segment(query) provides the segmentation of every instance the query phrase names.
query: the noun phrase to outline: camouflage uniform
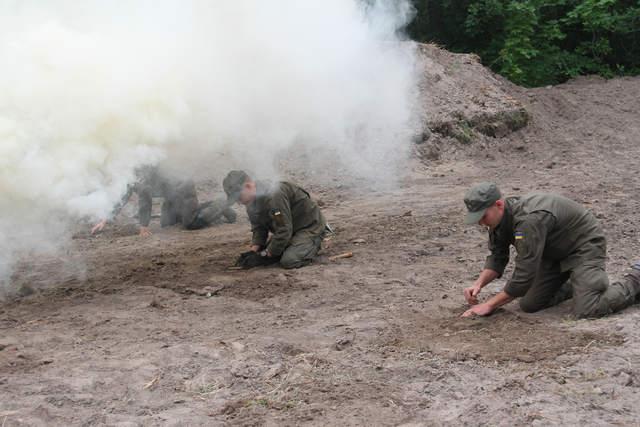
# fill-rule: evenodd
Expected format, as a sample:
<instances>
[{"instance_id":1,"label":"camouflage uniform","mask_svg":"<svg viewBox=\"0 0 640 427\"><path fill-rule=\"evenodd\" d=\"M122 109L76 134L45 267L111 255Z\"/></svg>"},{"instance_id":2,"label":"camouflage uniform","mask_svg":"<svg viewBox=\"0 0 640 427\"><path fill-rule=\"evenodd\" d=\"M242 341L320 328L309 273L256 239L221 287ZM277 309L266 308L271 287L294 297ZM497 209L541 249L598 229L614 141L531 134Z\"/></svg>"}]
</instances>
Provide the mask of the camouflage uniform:
<instances>
[{"instance_id":1,"label":"camouflage uniform","mask_svg":"<svg viewBox=\"0 0 640 427\"><path fill-rule=\"evenodd\" d=\"M246 208L252 227L252 244L265 248L275 257L280 257L280 263L285 268L296 268L309 264L319 251L326 227L326 221L319 208L306 191L294 184L287 182L279 182L274 185L263 181L256 181L256 199L250 204ZM274 233L268 241L269 232Z\"/></svg>"},{"instance_id":2,"label":"camouflage uniform","mask_svg":"<svg viewBox=\"0 0 640 427\"><path fill-rule=\"evenodd\" d=\"M163 201L161 209L161 226L165 227L181 223L185 228L191 230L206 227L215 223L221 222L222 217L226 218L228 222L235 222L236 214L228 205L225 199L219 199L199 205L194 182L190 180L179 181L170 179L159 172L158 168L144 168L137 183L128 186L127 191L112 213L112 217L116 216L126 204L134 192L138 195L139 212L138 213L140 225L146 227L150 224L153 197L163 197Z\"/></svg>"},{"instance_id":3,"label":"camouflage uniform","mask_svg":"<svg viewBox=\"0 0 640 427\"><path fill-rule=\"evenodd\" d=\"M634 303L640 291L640 276L636 271L619 282L610 283L605 271L606 243L604 235L595 217L578 203L558 195L537 193L519 197L505 198L505 210L500 224L489 233L489 248L491 252L484 266L502 275L509 260L509 245L514 245L517 252L515 271L503 290L512 297L522 297L520 301L521 308L527 312L534 312L558 303L573 296L575 317L599 317L622 309Z\"/></svg>"}]
</instances>

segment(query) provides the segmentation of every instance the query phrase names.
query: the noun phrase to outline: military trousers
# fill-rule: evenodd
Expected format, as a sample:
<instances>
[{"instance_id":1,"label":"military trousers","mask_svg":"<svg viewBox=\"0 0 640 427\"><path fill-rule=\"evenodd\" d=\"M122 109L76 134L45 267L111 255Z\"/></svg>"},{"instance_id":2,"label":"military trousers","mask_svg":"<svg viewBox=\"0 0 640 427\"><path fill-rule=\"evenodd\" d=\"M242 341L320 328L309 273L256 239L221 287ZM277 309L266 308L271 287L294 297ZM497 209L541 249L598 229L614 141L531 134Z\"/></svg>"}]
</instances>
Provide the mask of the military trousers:
<instances>
[{"instance_id":1,"label":"military trousers","mask_svg":"<svg viewBox=\"0 0 640 427\"><path fill-rule=\"evenodd\" d=\"M286 269L298 268L310 264L320 250L322 241L324 236L324 231L319 233L313 230L305 230L303 229L294 234L291 239L290 243L282 254L280 261L281 266Z\"/></svg>"},{"instance_id":2,"label":"military trousers","mask_svg":"<svg viewBox=\"0 0 640 427\"><path fill-rule=\"evenodd\" d=\"M562 271L559 262L543 259L535 282L525 295L520 299L520 306L524 312L535 312L554 305L573 297L573 312L576 318L593 318L603 316L623 309L635 303L636 297L640 292L640 275L628 275L621 281L610 283L604 268L604 256L607 248L602 244L602 253L590 258L584 259L579 265L567 271Z\"/></svg>"},{"instance_id":3,"label":"military trousers","mask_svg":"<svg viewBox=\"0 0 640 427\"><path fill-rule=\"evenodd\" d=\"M164 227L181 224L186 228L195 220L199 205L196 192L195 184L190 180L181 183L168 194L166 194L161 208L161 226Z\"/></svg>"},{"instance_id":4,"label":"military trousers","mask_svg":"<svg viewBox=\"0 0 640 427\"><path fill-rule=\"evenodd\" d=\"M197 197L195 184L191 181L185 181L178 186L166 196L163 202L161 210L161 226L164 227L180 224L186 229L192 230L199 229L221 222L223 216L228 222L232 223L236 221L236 213L226 204L226 200L217 200L200 204Z\"/></svg>"},{"instance_id":5,"label":"military trousers","mask_svg":"<svg viewBox=\"0 0 640 427\"><path fill-rule=\"evenodd\" d=\"M216 200L200 204L197 209L193 220L184 227L190 230L194 230L204 228L216 224L222 223L222 218L225 218L228 223L236 223L237 216L235 212L227 203L226 200Z\"/></svg>"}]
</instances>

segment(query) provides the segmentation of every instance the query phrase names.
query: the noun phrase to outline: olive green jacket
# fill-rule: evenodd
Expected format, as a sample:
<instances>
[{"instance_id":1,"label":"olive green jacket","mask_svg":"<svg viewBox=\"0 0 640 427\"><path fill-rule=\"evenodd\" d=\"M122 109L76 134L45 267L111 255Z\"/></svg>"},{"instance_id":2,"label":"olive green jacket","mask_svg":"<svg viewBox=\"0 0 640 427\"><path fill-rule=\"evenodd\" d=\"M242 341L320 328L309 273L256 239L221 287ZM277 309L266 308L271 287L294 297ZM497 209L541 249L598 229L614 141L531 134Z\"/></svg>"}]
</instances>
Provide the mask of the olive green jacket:
<instances>
[{"instance_id":1,"label":"olive green jacket","mask_svg":"<svg viewBox=\"0 0 640 427\"><path fill-rule=\"evenodd\" d=\"M522 297L534 283L542 258L558 262L562 271L568 271L580 264L589 263L604 267L606 247L604 235L595 217L578 203L556 194L535 193L520 197L513 197L505 199L505 209L503 217L499 225L489 232L489 248L491 253L486 259L485 268L493 270L502 275L509 261L510 245L515 246L517 253L515 268L512 276L503 290L512 297Z\"/></svg>"},{"instance_id":2,"label":"olive green jacket","mask_svg":"<svg viewBox=\"0 0 640 427\"><path fill-rule=\"evenodd\" d=\"M288 246L292 236L302 230L319 235L323 233L326 225L326 221L319 208L304 189L290 182L279 182L273 185L264 181L256 181L256 199L250 204L246 208L252 227L252 244L267 248L273 256L280 256ZM274 233L267 247L269 232Z\"/></svg>"},{"instance_id":3,"label":"olive green jacket","mask_svg":"<svg viewBox=\"0 0 640 427\"><path fill-rule=\"evenodd\" d=\"M181 182L167 177L158 170L158 168L153 167L151 168L146 168L140 173L136 183L127 185L127 190L119 202L112 211L111 216L112 218L116 217L128 202L134 192L138 195L138 213L140 225L145 227L149 225L151 219L152 209L152 197L162 197L166 199L170 199L175 197Z\"/></svg>"}]
</instances>

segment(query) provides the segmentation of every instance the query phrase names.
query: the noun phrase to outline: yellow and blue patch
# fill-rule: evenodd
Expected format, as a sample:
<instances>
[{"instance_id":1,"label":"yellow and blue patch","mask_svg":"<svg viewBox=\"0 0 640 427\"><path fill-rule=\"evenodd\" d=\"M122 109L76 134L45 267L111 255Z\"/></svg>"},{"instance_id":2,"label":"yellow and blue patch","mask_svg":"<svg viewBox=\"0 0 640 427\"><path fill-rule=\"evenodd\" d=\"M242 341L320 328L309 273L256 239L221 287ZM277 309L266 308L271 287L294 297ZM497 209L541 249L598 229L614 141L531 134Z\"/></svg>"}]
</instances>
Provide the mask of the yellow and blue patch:
<instances>
[{"instance_id":1,"label":"yellow and blue patch","mask_svg":"<svg viewBox=\"0 0 640 427\"><path fill-rule=\"evenodd\" d=\"M284 217L279 209L271 209L270 213L271 217L276 224L276 225L280 226L284 225Z\"/></svg>"},{"instance_id":2,"label":"yellow and blue patch","mask_svg":"<svg viewBox=\"0 0 640 427\"><path fill-rule=\"evenodd\" d=\"M524 238L524 232L515 232L514 236L515 240L523 240Z\"/></svg>"}]
</instances>

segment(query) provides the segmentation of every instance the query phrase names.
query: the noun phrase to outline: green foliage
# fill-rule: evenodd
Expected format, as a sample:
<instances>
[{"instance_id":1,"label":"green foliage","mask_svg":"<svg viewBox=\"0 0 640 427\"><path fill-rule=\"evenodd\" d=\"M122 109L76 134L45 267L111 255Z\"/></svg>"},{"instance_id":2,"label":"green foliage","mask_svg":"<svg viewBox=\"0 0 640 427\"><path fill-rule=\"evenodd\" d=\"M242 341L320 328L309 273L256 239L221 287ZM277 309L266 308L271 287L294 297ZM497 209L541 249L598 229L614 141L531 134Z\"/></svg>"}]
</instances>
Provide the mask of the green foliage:
<instances>
[{"instance_id":1,"label":"green foliage","mask_svg":"<svg viewBox=\"0 0 640 427\"><path fill-rule=\"evenodd\" d=\"M640 73L640 0L438 0L413 0L418 14L408 31L416 40L436 42L454 51L474 52L480 55L484 63L497 72L522 85L533 86L557 83L578 75L595 73L608 77L617 75L636 74Z\"/></svg>"}]
</instances>

